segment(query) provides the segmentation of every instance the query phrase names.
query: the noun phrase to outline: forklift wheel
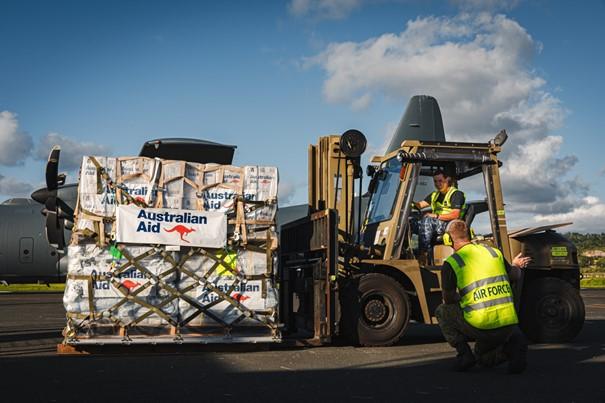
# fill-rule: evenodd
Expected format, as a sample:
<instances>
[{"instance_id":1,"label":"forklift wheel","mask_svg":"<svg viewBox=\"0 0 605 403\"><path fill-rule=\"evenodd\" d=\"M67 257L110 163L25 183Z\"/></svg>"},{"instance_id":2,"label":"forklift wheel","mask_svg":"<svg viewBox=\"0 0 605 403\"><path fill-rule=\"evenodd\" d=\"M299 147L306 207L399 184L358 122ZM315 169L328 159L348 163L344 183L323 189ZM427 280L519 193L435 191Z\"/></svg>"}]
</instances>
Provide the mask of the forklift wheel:
<instances>
[{"instance_id":1,"label":"forklift wheel","mask_svg":"<svg viewBox=\"0 0 605 403\"><path fill-rule=\"evenodd\" d=\"M578 291L568 283L558 278L548 277L535 280L526 285L521 305L520 326L528 338L535 342L564 342L572 340L579 332L583 326L585 315L585 309L583 301Z\"/></svg>"},{"instance_id":2,"label":"forklift wheel","mask_svg":"<svg viewBox=\"0 0 605 403\"><path fill-rule=\"evenodd\" d=\"M375 273L364 274L359 278L353 297L348 299L348 313L349 328L356 337L352 340L363 346L388 346L397 342L403 334L409 322L410 310L409 300L401 284L394 279L386 275Z\"/></svg>"}]
</instances>

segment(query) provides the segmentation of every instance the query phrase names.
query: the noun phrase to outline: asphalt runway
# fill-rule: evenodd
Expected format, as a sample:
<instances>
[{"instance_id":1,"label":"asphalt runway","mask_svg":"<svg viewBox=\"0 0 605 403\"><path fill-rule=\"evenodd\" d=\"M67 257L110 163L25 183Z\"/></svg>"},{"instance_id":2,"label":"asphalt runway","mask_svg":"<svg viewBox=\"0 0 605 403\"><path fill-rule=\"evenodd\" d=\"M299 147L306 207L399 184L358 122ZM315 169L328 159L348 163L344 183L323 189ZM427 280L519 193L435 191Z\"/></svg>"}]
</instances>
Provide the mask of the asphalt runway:
<instances>
[{"instance_id":1,"label":"asphalt runway","mask_svg":"<svg viewBox=\"0 0 605 403\"><path fill-rule=\"evenodd\" d=\"M523 375L507 375L504 367L487 370L477 368L468 373L454 373L449 370L454 353L442 339L438 327L412 324L402 342L395 346L386 348L359 348L347 346L333 346L317 348L247 349L243 351L189 351L185 353L150 353L61 356L55 354L55 345L61 341L60 330L64 324L64 314L60 294L0 294L0 400L4 402L42 401L46 402L187 401L230 401L239 402L262 401L384 401L407 402L426 401L505 402L605 402L605 290L583 290L587 316L583 330L573 342L568 344L532 345L528 354L529 366Z\"/></svg>"}]
</instances>

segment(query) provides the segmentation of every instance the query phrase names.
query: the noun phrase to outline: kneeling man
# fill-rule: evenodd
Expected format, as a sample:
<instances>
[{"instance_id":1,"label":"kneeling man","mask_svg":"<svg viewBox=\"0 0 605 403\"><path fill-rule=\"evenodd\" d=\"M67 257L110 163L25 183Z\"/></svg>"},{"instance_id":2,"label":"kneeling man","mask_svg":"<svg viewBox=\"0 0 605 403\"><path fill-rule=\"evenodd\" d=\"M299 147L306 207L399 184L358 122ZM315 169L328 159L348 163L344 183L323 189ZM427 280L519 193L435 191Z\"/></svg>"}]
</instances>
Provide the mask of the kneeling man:
<instances>
[{"instance_id":1,"label":"kneeling man","mask_svg":"<svg viewBox=\"0 0 605 403\"><path fill-rule=\"evenodd\" d=\"M437 307L436 316L445 339L458 353L454 369L461 371L469 370L478 360L480 365L490 367L509 360L509 373L521 373L526 367L526 344L517 327L518 320L513 301L513 295L509 277L514 280L518 279L521 273L520 269L526 267L531 259L520 254L514 258L512 267L507 263L499 250L488 246L471 243L468 228L462 220L454 220L447 225L444 242L452 245L455 251L445 262L442 269L442 285L444 304ZM476 341L474 355L467 343L472 340Z\"/></svg>"}]
</instances>

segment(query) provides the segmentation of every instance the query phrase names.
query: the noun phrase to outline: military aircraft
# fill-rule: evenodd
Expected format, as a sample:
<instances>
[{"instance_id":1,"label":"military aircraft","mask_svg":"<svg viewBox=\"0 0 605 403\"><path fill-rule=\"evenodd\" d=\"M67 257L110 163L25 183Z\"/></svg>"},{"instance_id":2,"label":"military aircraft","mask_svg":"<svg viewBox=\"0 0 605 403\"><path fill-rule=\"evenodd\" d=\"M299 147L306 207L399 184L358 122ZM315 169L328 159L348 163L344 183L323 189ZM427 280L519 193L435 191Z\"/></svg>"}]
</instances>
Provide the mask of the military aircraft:
<instances>
[{"instance_id":1,"label":"military aircraft","mask_svg":"<svg viewBox=\"0 0 605 403\"><path fill-rule=\"evenodd\" d=\"M60 147L56 146L51 150L46 167L46 187L33 192L30 199L9 199L0 205L0 281L7 283L46 283L63 282L67 271L65 255L67 250L66 242L69 238L77 196L77 184L66 184L66 175L58 172L60 156ZM231 164L236 146L216 143L197 139L175 138L166 138L147 141L143 146L139 155L153 158L174 159L203 163ZM412 97L391 140L386 152L394 150L406 139L446 141L440 109L435 98L425 95L418 95ZM307 215L308 206L304 204L280 208L277 217L278 226ZM417 194L428 194L432 190L432 184L420 182L417 187ZM361 203L363 212L367 208L368 198L364 196L355 203ZM37 202L44 205L42 210Z\"/></svg>"}]
</instances>

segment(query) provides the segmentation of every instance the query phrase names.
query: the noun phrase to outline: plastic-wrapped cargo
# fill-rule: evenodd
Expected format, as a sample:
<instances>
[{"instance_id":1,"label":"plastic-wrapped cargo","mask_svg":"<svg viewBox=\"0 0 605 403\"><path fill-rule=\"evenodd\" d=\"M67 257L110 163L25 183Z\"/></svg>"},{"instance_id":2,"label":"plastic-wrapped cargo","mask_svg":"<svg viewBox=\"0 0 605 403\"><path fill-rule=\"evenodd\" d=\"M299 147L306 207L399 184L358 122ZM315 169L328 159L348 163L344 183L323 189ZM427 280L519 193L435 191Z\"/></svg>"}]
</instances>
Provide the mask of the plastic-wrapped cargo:
<instances>
[{"instance_id":1,"label":"plastic-wrapped cargo","mask_svg":"<svg viewBox=\"0 0 605 403\"><path fill-rule=\"evenodd\" d=\"M258 326L264 323L276 324L277 308L277 292L274 285L271 269L275 263L273 254L269 256L269 265L267 254L245 250L228 253L221 251L215 255L200 255L192 256L184 262L177 288L187 297L179 299L179 308L182 320L189 326L230 326L236 323L241 326ZM223 298L223 294L227 295L231 298Z\"/></svg>"},{"instance_id":2,"label":"plastic-wrapped cargo","mask_svg":"<svg viewBox=\"0 0 605 403\"><path fill-rule=\"evenodd\" d=\"M161 326L170 324L169 318L174 323L178 323L178 305L176 300L171 298L165 287L176 287L177 276L172 264L164 258L174 253L168 252L159 247L126 246L122 249L100 247L94 244L72 245L68 250L68 273L63 301L68 317L77 320L97 321L103 319L113 319L113 323L120 325L128 325L134 322L140 326ZM136 259L137 266L132 265L125 256ZM149 305L160 308L156 311L151 310ZM141 320L137 321L143 314L147 316Z\"/></svg>"},{"instance_id":3,"label":"plastic-wrapped cargo","mask_svg":"<svg viewBox=\"0 0 605 403\"><path fill-rule=\"evenodd\" d=\"M205 285L196 286L193 291L186 293L198 304L193 304L191 300L179 299L179 308L181 317L187 322L187 326L259 326L265 323L276 324L277 306L277 292L270 281L256 280L239 280L233 276L212 276ZM232 300L222 298L222 293L228 293Z\"/></svg>"},{"instance_id":4,"label":"plastic-wrapped cargo","mask_svg":"<svg viewBox=\"0 0 605 403\"><path fill-rule=\"evenodd\" d=\"M193 339L206 343L210 334L218 341L236 341L238 333L262 335L272 340L278 340L277 320L278 303L275 279L277 238L275 231L278 173L275 167L205 164L137 157L83 157L74 229L68 257L69 267L64 302L68 317L67 342L109 342L113 336L130 341L142 337L144 342L181 342ZM212 232L214 238L222 236L223 242L205 241L204 235L213 226L199 228L203 220L215 220L221 216L227 232ZM136 333L143 328L155 328L154 337L149 338L150 332ZM117 329L117 333L94 332L101 329ZM224 337L215 337L222 332Z\"/></svg>"},{"instance_id":5,"label":"plastic-wrapped cargo","mask_svg":"<svg viewBox=\"0 0 605 403\"><path fill-rule=\"evenodd\" d=\"M99 235L103 238L112 232L112 227L116 204L133 201L146 205L153 205L157 194L156 185L162 165L161 161L144 157L126 157L122 158L84 156L83 158L78 189L78 199L76 209L76 221L74 227L73 236L88 238ZM75 243L80 242L76 239Z\"/></svg>"},{"instance_id":6,"label":"plastic-wrapped cargo","mask_svg":"<svg viewBox=\"0 0 605 403\"><path fill-rule=\"evenodd\" d=\"M198 197L198 190L199 184L203 182L204 168L204 164L181 161L163 161L162 166L162 172L158 189L158 198L155 207L159 207L181 209L203 210L203 204L201 198Z\"/></svg>"}]
</instances>

